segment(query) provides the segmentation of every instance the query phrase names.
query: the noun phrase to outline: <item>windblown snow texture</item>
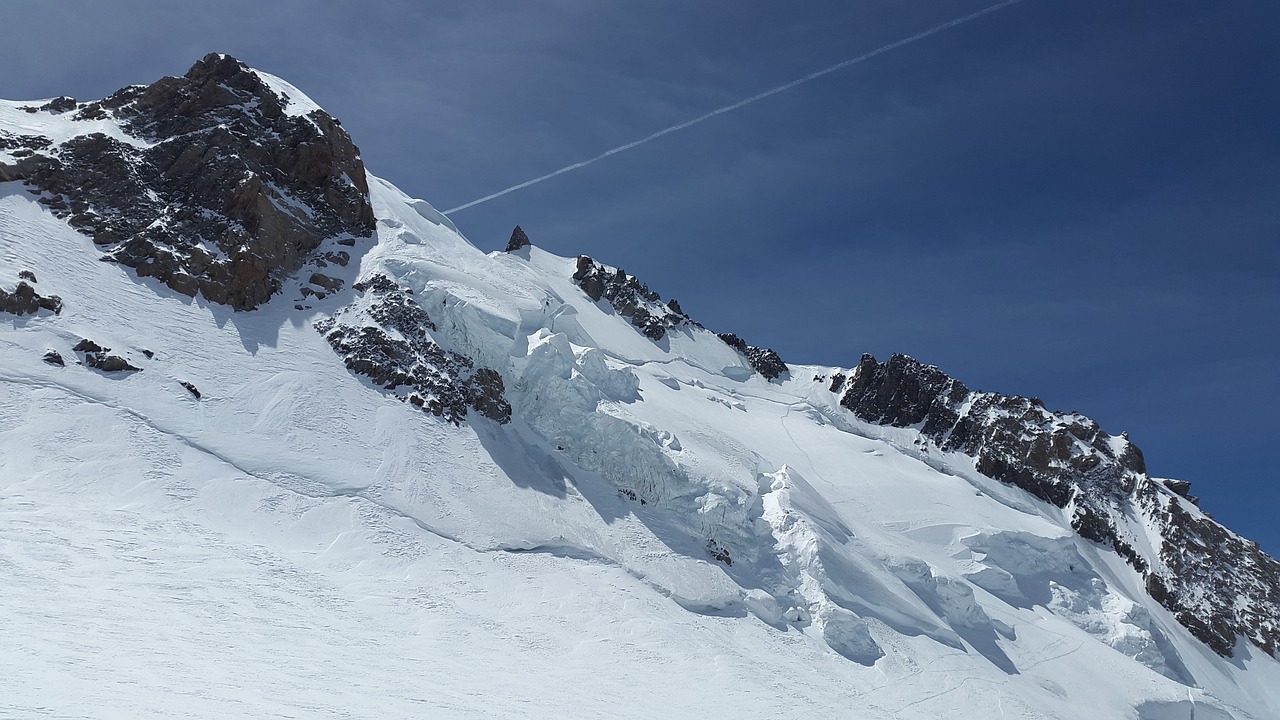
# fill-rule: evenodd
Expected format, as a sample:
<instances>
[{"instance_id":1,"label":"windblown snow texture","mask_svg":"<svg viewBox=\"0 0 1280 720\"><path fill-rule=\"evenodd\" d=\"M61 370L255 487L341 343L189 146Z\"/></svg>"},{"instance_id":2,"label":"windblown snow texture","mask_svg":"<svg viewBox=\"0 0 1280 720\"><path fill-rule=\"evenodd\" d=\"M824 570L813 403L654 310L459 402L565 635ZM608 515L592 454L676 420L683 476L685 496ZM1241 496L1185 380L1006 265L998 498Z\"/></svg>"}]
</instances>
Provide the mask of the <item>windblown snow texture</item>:
<instances>
[{"instance_id":1,"label":"windblown snow texture","mask_svg":"<svg viewBox=\"0 0 1280 720\"><path fill-rule=\"evenodd\" d=\"M1277 562L1202 513L1184 481L1150 478L1137 447L1079 414L1049 412L1038 400L973 391L937 369L901 355L844 368L792 364L736 335L711 332L635 277L590 258L545 253L517 227L505 252L481 253L436 209L366 172L341 126L290 84L222 55L209 55L184 76L124 89L103 101L0 102L0 602L0 715L96 717L105 706L129 717L350 714L386 717L744 717L1264 719L1280 715Z\"/></svg>"}]
</instances>

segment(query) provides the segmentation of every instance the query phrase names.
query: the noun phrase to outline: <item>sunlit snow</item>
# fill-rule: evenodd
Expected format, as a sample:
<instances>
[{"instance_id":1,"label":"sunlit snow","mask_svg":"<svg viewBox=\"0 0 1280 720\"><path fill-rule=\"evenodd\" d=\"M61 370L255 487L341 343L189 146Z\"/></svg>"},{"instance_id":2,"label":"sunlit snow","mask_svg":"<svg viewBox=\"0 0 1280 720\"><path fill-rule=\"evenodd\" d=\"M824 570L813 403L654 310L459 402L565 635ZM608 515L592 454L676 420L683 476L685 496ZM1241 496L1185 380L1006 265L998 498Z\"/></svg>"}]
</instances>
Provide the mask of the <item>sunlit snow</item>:
<instances>
[{"instance_id":1,"label":"sunlit snow","mask_svg":"<svg viewBox=\"0 0 1280 720\"><path fill-rule=\"evenodd\" d=\"M349 372L312 324L352 302L351 290L297 308L290 292L247 314L186 297L99 259L91 240L51 215L20 183L0 183L0 284L28 269L67 304L62 315L3 316L0 343L0 715L16 717L575 717L1140 718L1271 718L1280 713L1280 664L1246 645L1225 661L1196 640L1145 592L1136 573L1117 557L1075 537L1062 511L976 473L971 459L930 449L913 430L868 426L841 408L825 380L839 369L797 365L781 381L767 382L713 333L687 325L654 342L571 282L574 261L531 247L511 254L479 252L432 206L370 177L378 232L355 248L346 283L381 272L408 289L437 324L434 340L502 374L515 419L502 426L474 414L459 428L420 411ZM72 346L84 337L115 349L144 371L117 377L76 365ZM40 122L45 134L72 132L55 119L2 106L0 122ZM261 73L296 113L315 106L293 87ZM69 359L65 368L41 361L50 349ZM179 382L200 388L198 401Z\"/></svg>"}]
</instances>

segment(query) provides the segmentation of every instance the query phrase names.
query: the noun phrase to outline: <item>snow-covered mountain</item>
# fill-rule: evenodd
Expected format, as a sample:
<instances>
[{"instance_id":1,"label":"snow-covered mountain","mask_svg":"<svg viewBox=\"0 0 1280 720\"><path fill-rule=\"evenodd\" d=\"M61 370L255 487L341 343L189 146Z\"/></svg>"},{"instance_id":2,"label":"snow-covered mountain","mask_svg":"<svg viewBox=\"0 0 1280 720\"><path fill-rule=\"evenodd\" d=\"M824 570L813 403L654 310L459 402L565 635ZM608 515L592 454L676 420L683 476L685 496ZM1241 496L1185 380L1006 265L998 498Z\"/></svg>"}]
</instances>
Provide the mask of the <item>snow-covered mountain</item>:
<instances>
[{"instance_id":1,"label":"snow-covered mountain","mask_svg":"<svg viewBox=\"0 0 1280 720\"><path fill-rule=\"evenodd\" d=\"M707 329L638 279L595 258L547 254L517 229L506 252L481 253L433 206L368 173L343 127L286 81L212 54L182 77L126 88L101 101L0 102L0 709L0 715L68 717L745 717L1262 719L1280 716L1280 564L1202 513L1183 482L1148 477L1138 448L1079 414L1050 412L1037 400L977 391L904 355L843 368L797 365L740 337Z\"/></svg>"}]
</instances>

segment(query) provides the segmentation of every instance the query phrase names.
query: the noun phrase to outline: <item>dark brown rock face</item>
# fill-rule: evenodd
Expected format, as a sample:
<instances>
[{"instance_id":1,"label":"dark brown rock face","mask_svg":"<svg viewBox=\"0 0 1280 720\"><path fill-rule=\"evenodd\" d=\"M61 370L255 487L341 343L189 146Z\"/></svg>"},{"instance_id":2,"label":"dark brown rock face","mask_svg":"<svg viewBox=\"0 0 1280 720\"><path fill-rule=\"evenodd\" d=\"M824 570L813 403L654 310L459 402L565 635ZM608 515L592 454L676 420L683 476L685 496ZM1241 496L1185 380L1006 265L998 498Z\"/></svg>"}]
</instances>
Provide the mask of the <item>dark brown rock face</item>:
<instances>
[{"instance_id":1,"label":"dark brown rock face","mask_svg":"<svg viewBox=\"0 0 1280 720\"><path fill-rule=\"evenodd\" d=\"M655 341L663 339L669 329L688 323L697 326L687 315L680 311L678 303L663 304L660 295L623 270L609 268L596 262L587 256L578 256L576 273L571 277L593 301L608 300L618 314L624 317L647 337Z\"/></svg>"},{"instance_id":2,"label":"dark brown rock face","mask_svg":"<svg viewBox=\"0 0 1280 720\"><path fill-rule=\"evenodd\" d=\"M402 400L455 424L462 423L471 408L500 424L511 419L511 406L506 400L503 380L495 370L475 367L471 358L443 348L431 339L429 332L437 326L407 291L385 276L379 275L352 287L365 295L354 304L319 322L315 326L340 356L349 370L365 377Z\"/></svg>"},{"instance_id":3,"label":"dark brown rock face","mask_svg":"<svg viewBox=\"0 0 1280 720\"><path fill-rule=\"evenodd\" d=\"M771 381L790 371L789 369L776 352L771 349L758 347L747 344L744 340L732 333L722 333L717 335L721 340L744 356L755 371L767 379Z\"/></svg>"},{"instance_id":4,"label":"dark brown rock face","mask_svg":"<svg viewBox=\"0 0 1280 720\"><path fill-rule=\"evenodd\" d=\"M578 256L573 281L594 301L607 300L618 314L626 319L647 337L656 342L664 338L668 330L686 325L700 329L704 327L686 314L674 298L664 304L660 295L623 270L602 265L588 256ZM769 380L776 379L790 370L774 350L750 345L734 334L718 334L719 338L742 355L756 372Z\"/></svg>"},{"instance_id":5,"label":"dark brown rock face","mask_svg":"<svg viewBox=\"0 0 1280 720\"><path fill-rule=\"evenodd\" d=\"M42 139L4 140L30 151L13 165L0 165L0 179L20 179L49 195L42 201L105 249L106 257L155 278L178 292L245 310L258 306L280 289L282 278L300 268L309 253L328 237L368 237L375 227L365 172L358 150L336 120L318 109L304 116L287 114L285 99L275 93L248 67L227 55L209 54L181 77L166 77L150 85L125 88L103 100L79 105L74 119L113 118L140 143L132 144L101 134L81 135L55 147Z\"/></svg>"},{"instance_id":6,"label":"dark brown rock face","mask_svg":"<svg viewBox=\"0 0 1280 720\"><path fill-rule=\"evenodd\" d=\"M899 427L915 427L941 450L959 452L974 458L979 473L1022 489L1040 499L1069 511L1073 527L1080 536L1112 549L1143 576L1149 593L1198 638L1222 656L1230 656L1238 638L1244 638L1273 656L1280 650L1280 563L1197 510L1185 481L1158 481L1147 476L1143 453L1124 436L1111 436L1089 418L1073 413L1050 413L1038 399L972 391L937 368L898 354L882 364L866 354L850 376L834 375L829 390L840 395L840 404L865 421Z\"/></svg>"},{"instance_id":7,"label":"dark brown rock face","mask_svg":"<svg viewBox=\"0 0 1280 720\"><path fill-rule=\"evenodd\" d=\"M505 391L504 383L500 375L494 370L487 368L478 368L472 375L468 384L469 394L468 399L472 407L483 415L500 423L507 423L510 419L512 410L504 395Z\"/></svg>"}]
</instances>

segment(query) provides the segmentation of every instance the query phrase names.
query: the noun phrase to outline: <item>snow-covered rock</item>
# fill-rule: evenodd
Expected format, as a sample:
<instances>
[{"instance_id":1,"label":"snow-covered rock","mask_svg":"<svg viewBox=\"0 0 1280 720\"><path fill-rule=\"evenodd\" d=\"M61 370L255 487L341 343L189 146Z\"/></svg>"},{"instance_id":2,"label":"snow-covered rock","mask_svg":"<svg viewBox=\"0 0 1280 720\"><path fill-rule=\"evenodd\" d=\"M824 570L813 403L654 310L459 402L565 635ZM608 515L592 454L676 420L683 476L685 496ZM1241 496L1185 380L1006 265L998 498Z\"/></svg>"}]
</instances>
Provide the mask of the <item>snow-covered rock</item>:
<instances>
[{"instance_id":1,"label":"snow-covered rock","mask_svg":"<svg viewBox=\"0 0 1280 720\"><path fill-rule=\"evenodd\" d=\"M1275 561L1200 512L1181 483L1148 478L1138 449L1079 414L1049 412L1037 400L974 392L936 369L902 356L840 368L785 364L773 352L707 329L631 275L586 257L560 258L514 236L509 252L481 253L434 207L365 172L339 125L289 83L214 54L183 78L129 88L103 101L0 102L0 274L61 300L61 312L6 313L0 331L0 657L0 710L17 716L302 715L498 717L636 716L937 718L1270 718L1280 713ZM259 178L301 166L324 187L262 182L254 207L292 219L308 239L271 252L276 235L214 208L226 187L189 181L176 201L151 148L204 137L228 122L238 145L208 144L189 178L305 136L318 154L262 162ZM34 170L74 157L79 168L135 182L109 206L67 188L58 202ZM258 268L242 284L207 268L236 261L224 235L171 235L155 220L177 214L203 228L243 229ZM173 272L123 261L118 250L138 241ZM89 357L119 360L140 373L103 369Z\"/></svg>"}]
</instances>

